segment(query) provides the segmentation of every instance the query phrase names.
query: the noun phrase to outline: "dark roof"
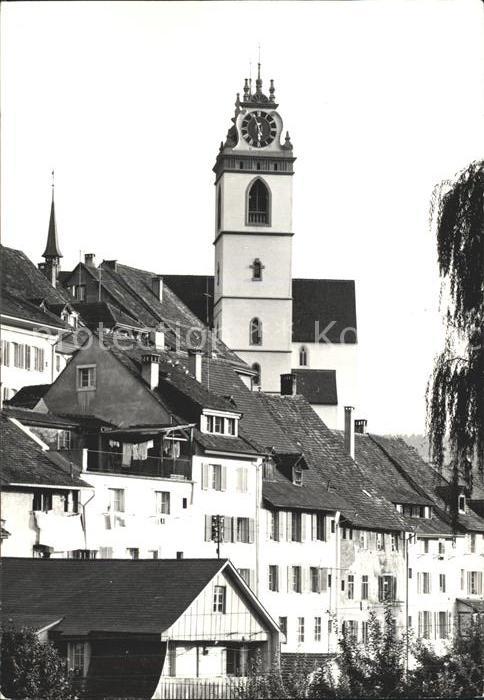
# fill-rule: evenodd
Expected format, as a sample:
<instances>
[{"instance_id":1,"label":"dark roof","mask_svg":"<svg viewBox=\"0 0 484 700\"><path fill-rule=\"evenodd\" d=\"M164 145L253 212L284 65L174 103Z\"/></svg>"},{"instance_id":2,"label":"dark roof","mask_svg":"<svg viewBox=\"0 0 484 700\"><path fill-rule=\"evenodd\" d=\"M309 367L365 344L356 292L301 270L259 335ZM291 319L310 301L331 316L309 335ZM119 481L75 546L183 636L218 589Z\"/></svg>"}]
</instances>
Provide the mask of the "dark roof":
<instances>
[{"instance_id":1,"label":"dark roof","mask_svg":"<svg viewBox=\"0 0 484 700\"><path fill-rule=\"evenodd\" d=\"M42 299L51 303L61 303L69 301L69 295L60 287L54 288L43 273L33 264L23 252L2 245L0 247L2 292L7 291L14 296L21 299Z\"/></svg>"},{"instance_id":2,"label":"dark roof","mask_svg":"<svg viewBox=\"0 0 484 700\"><path fill-rule=\"evenodd\" d=\"M110 328L121 325L136 329L141 329L144 327L141 322L110 303L101 301L102 302L92 302L72 303L73 308L80 313L84 324L89 328L97 329L102 322L104 328Z\"/></svg>"},{"instance_id":3,"label":"dark roof","mask_svg":"<svg viewBox=\"0 0 484 700\"><path fill-rule=\"evenodd\" d=\"M26 426L31 426L48 427L64 429L75 428L79 427L79 422L74 419L33 410L25 408L17 408L8 404L4 409L6 416L14 418Z\"/></svg>"},{"instance_id":4,"label":"dark roof","mask_svg":"<svg viewBox=\"0 0 484 700\"><path fill-rule=\"evenodd\" d=\"M317 279L293 279L292 283L293 305L293 342L324 342L353 344L357 342L357 331L355 289L355 282L351 280ZM324 332L326 339L322 338L318 341L318 335Z\"/></svg>"},{"instance_id":5,"label":"dark roof","mask_svg":"<svg viewBox=\"0 0 484 700\"><path fill-rule=\"evenodd\" d=\"M293 327L292 338L293 342L316 342L315 325L319 324L319 333L326 332L327 341L322 337L319 342L343 343L357 343L357 331L355 289L354 280L312 279L297 278L292 280L293 312ZM207 293L209 302L209 323L212 324L213 316L214 281L213 276L199 275L164 275L164 281L199 319L206 323L207 315Z\"/></svg>"},{"instance_id":6,"label":"dark roof","mask_svg":"<svg viewBox=\"0 0 484 700\"><path fill-rule=\"evenodd\" d=\"M2 558L2 613L4 617L26 611L30 614L50 616L63 619L54 629L67 635L86 634L90 632L105 632L159 634L171 626L227 562L222 559L144 560L87 560Z\"/></svg>"},{"instance_id":7,"label":"dark roof","mask_svg":"<svg viewBox=\"0 0 484 700\"><path fill-rule=\"evenodd\" d=\"M57 233L54 198L52 198L50 215L48 233L46 247L42 257L47 258L45 259L56 257L63 257L59 246Z\"/></svg>"},{"instance_id":8,"label":"dark roof","mask_svg":"<svg viewBox=\"0 0 484 700\"><path fill-rule=\"evenodd\" d=\"M23 387L7 402L10 407L16 407L20 408L33 409L44 396L50 388L51 384L40 384L36 385L27 385Z\"/></svg>"},{"instance_id":9,"label":"dark roof","mask_svg":"<svg viewBox=\"0 0 484 700\"><path fill-rule=\"evenodd\" d=\"M1 313L6 316L27 320L40 326L53 326L57 328L67 328L67 325L51 312L31 302L14 295L10 293L7 289L3 289L1 296Z\"/></svg>"},{"instance_id":10,"label":"dark roof","mask_svg":"<svg viewBox=\"0 0 484 700\"><path fill-rule=\"evenodd\" d=\"M450 524L450 505L451 490L449 481L423 460L416 450L399 437L383 436L372 436L374 441L380 446L404 474L414 489L422 492L430 497L441 519ZM468 508L466 514L458 514L458 527L470 531L484 532L484 519L475 513L472 509Z\"/></svg>"},{"instance_id":11,"label":"dark roof","mask_svg":"<svg viewBox=\"0 0 484 700\"><path fill-rule=\"evenodd\" d=\"M307 474L315 473L317 481L329 493L333 492L344 504L340 508L344 518L355 527L393 531L407 529L411 529L406 521L396 510L394 505L380 493L374 481L372 473L353 461L342 449L339 437L326 427L311 407L307 400L301 396L278 396L259 393L260 402L265 404L286 434L300 445L309 468L308 472L304 472L304 481Z\"/></svg>"},{"instance_id":12,"label":"dark roof","mask_svg":"<svg viewBox=\"0 0 484 700\"><path fill-rule=\"evenodd\" d=\"M311 404L328 405L338 405L337 393L336 370L306 369L293 369L292 373L296 378L296 393L305 397Z\"/></svg>"},{"instance_id":13,"label":"dark roof","mask_svg":"<svg viewBox=\"0 0 484 700\"><path fill-rule=\"evenodd\" d=\"M469 608L474 612L484 614L484 600L480 599L459 599L458 597L457 602L458 604L463 605Z\"/></svg>"},{"instance_id":14,"label":"dark roof","mask_svg":"<svg viewBox=\"0 0 484 700\"><path fill-rule=\"evenodd\" d=\"M45 450L3 414L0 417L0 462L2 466L0 474L0 483L6 486L15 484L60 486L74 488L85 487L92 488L76 476L76 470L71 471L71 463L58 453Z\"/></svg>"},{"instance_id":15,"label":"dark roof","mask_svg":"<svg viewBox=\"0 0 484 700\"><path fill-rule=\"evenodd\" d=\"M228 436L203 433L198 430L194 430L194 440L206 450L210 451L236 453L255 455L260 453L250 442L242 437L232 437Z\"/></svg>"}]
</instances>

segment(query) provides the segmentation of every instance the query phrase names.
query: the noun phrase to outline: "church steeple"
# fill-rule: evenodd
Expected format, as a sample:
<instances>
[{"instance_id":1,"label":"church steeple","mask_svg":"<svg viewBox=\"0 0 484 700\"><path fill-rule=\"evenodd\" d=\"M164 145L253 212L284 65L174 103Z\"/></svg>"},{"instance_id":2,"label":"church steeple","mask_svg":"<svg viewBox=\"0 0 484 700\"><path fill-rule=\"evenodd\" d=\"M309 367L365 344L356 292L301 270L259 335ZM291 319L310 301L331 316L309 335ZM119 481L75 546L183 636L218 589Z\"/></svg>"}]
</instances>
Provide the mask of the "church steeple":
<instances>
[{"instance_id":1,"label":"church steeple","mask_svg":"<svg viewBox=\"0 0 484 700\"><path fill-rule=\"evenodd\" d=\"M50 259L59 258L63 257L59 247L57 232L55 212L54 187L54 171L52 171L52 195L50 216L46 248L42 256L45 258L46 262Z\"/></svg>"},{"instance_id":2,"label":"church steeple","mask_svg":"<svg viewBox=\"0 0 484 700\"><path fill-rule=\"evenodd\" d=\"M54 171L52 171L52 195L50 215L47 239L45 250L42 256L46 262L39 264L39 267L54 287L57 285L57 279L60 268L60 259L63 257L59 246L57 231L55 211L54 188Z\"/></svg>"}]
</instances>

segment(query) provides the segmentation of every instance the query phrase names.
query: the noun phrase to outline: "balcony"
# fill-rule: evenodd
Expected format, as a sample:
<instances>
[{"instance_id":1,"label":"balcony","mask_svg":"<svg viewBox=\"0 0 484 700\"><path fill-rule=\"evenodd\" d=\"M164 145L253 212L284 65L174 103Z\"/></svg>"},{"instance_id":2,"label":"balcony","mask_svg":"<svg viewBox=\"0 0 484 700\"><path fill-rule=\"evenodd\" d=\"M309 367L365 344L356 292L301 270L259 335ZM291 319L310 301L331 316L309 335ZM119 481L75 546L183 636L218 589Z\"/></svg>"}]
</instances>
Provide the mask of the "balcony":
<instances>
[{"instance_id":1,"label":"balcony","mask_svg":"<svg viewBox=\"0 0 484 700\"><path fill-rule=\"evenodd\" d=\"M88 449L87 454L87 472L109 473L118 475L169 478L179 480L192 480L192 465L190 457L167 458L163 459L149 456L144 459L131 459L128 464L126 459L123 463L123 456L120 452L98 451Z\"/></svg>"},{"instance_id":2,"label":"balcony","mask_svg":"<svg viewBox=\"0 0 484 700\"><path fill-rule=\"evenodd\" d=\"M268 224L268 213L265 211L248 211L248 223L261 224Z\"/></svg>"},{"instance_id":3,"label":"balcony","mask_svg":"<svg viewBox=\"0 0 484 700\"><path fill-rule=\"evenodd\" d=\"M227 699L240 697L240 696L248 679L240 677L231 677L206 679L198 678L186 678L162 677L154 694L153 698L164 700L180 699L185 700L208 700Z\"/></svg>"}]
</instances>

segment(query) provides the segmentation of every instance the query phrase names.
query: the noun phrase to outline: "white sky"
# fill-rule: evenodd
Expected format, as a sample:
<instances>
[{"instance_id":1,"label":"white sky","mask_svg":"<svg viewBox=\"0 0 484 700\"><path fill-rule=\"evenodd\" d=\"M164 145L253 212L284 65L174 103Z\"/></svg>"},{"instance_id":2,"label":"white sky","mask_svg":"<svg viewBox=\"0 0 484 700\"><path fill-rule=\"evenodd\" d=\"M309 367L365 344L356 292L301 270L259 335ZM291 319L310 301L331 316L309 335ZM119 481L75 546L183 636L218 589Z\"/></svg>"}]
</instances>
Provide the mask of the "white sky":
<instances>
[{"instance_id":1,"label":"white sky","mask_svg":"<svg viewBox=\"0 0 484 700\"><path fill-rule=\"evenodd\" d=\"M56 204L64 270L74 265L82 251L161 273L213 273L213 162L230 123L235 98L262 43L263 79L274 78L279 109L298 157L294 179L294 276L356 278L362 402L358 415L367 417L372 432L423 431L425 387L439 343L438 292L434 238L427 221L432 187L484 153L484 4L478 0L383 1L379 2L172 2L69 2L3 3L2 8L2 231L4 244L22 249L37 263L45 243L50 203L50 170L56 170Z\"/></svg>"}]
</instances>

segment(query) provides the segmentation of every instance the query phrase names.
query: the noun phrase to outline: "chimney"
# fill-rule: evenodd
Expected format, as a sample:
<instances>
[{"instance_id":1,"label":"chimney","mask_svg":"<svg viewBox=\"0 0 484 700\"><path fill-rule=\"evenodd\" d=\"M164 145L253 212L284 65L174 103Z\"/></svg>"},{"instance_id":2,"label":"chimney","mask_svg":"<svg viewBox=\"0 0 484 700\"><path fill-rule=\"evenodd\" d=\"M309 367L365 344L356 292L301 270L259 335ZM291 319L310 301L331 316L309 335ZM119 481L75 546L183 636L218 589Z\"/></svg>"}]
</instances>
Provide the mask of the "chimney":
<instances>
[{"instance_id":1,"label":"chimney","mask_svg":"<svg viewBox=\"0 0 484 700\"><path fill-rule=\"evenodd\" d=\"M195 378L198 382L202 383L202 354L200 350L195 350L193 349L188 351L188 363L189 369L191 373Z\"/></svg>"},{"instance_id":2,"label":"chimney","mask_svg":"<svg viewBox=\"0 0 484 700\"><path fill-rule=\"evenodd\" d=\"M115 272L117 272L117 260L104 260L103 262L103 266Z\"/></svg>"},{"instance_id":3,"label":"chimney","mask_svg":"<svg viewBox=\"0 0 484 700\"><path fill-rule=\"evenodd\" d=\"M159 382L159 364L160 356L154 352L147 353L143 354L141 358L142 366L142 377L149 386L151 390L157 389Z\"/></svg>"},{"instance_id":4,"label":"chimney","mask_svg":"<svg viewBox=\"0 0 484 700\"><path fill-rule=\"evenodd\" d=\"M95 267L95 254L91 253L86 253L84 257L84 261L85 265L91 267Z\"/></svg>"},{"instance_id":5,"label":"chimney","mask_svg":"<svg viewBox=\"0 0 484 700\"><path fill-rule=\"evenodd\" d=\"M355 457L355 440L354 425L353 414L354 408L350 406L345 406L344 411L345 415L344 444L345 451L353 460Z\"/></svg>"},{"instance_id":6,"label":"chimney","mask_svg":"<svg viewBox=\"0 0 484 700\"><path fill-rule=\"evenodd\" d=\"M367 420L365 419L357 419L354 421L354 425L355 433L360 434L366 434L367 430Z\"/></svg>"},{"instance_id":7,"label":"chimney","mask_svg":"<svg viewBox=\"0 0 484 700\"><path fill-rule=\"evenodd\" d=\"M280 374L280 391L281 395L291 395L293 396L297 394L297 375L292 373L288 374Z\"/></svg>"},{"instance_id":8,"label":"chimney","mask_svg":"<svg viewBox=\"0 0 484 700\"><path fill-rule=\"evenodd\" d=\"M151 281L152 291L153 293L160 302L163 300L163 276L159 275L152 277Z\"/></svg>"},{"instance_id":9,"label":"chimney","mask_svg":"<svg viewBox=\"0 0 484 700\"><path fill-rule=\"evenodd\" d=\"M157 328L150 331L149 335L150 343L154 346L156 350L165 350L165 334L163 330Z\"/></svg>"}]
</instances>

